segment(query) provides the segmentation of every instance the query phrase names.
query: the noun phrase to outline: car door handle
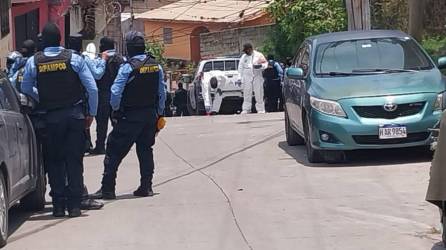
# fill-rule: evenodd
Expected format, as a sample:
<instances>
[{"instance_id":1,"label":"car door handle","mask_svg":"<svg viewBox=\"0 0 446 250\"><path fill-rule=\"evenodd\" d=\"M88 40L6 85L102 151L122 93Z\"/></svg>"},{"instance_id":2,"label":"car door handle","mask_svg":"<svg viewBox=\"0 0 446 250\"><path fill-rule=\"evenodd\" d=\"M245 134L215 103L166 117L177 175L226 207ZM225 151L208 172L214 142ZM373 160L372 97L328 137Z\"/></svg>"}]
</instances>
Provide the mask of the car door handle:
<instances>
[{"instance_id":1,"label":"car door handle","mask_svg":"<svg viewBox=\"0 0 446 250\"><path fill-rule=\"evenodd\" d=\"M19 125L21 124L19 123L17 121L16 126L21 132L23 129L23 127Z\"/></svg>"}]
</instances>

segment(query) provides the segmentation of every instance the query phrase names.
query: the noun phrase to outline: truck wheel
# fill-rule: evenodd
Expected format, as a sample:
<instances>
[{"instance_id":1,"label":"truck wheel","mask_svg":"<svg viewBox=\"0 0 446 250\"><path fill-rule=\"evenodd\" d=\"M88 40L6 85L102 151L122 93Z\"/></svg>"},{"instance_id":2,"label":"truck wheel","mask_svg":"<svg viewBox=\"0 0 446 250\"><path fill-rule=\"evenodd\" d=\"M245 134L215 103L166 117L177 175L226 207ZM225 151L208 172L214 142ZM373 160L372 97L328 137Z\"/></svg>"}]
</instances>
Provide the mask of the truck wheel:
<instances>
[{"instance_id":1,"label":"truck wheel","mask_svg":"<svg viewBox=\"0 0 446 250\"><path fill-rule=\"evenodd\" d=\"M305 140L291 127L288 114L286 110L285 113L285 124L286 140L288 145L290 146L301 145L305 144Z\"/></svg>"},{"instance_id":2,"label":"truck wheel","mask_svg":"<svg viewBox=\"0 0 446 250\"><path fill-rule=\"evenodd\" d=\"M8 232L8 206L9 204L5 178L1 172L0 173L0 248L5 246L7 242Z\"/></svg>"},{"instance_id":3,"label":"truck wheel","mask_svg":"<svg viewBox=\"0 0 446 250\"><path fill-rule=\"evenodd\" d=\"M45 206L46 183L46 176L44 172L43 165L43 163L40 156L39 158L39 176L37 177L35 190L34 190L28 194L23 198L20 201L21 208L27 211L33 211L31 212L39 211L43 210Z\"/></svg>"},{"instance_id":4,"label":"truck wheel","mask_svg":"<svg viewBox=\"0 0 446 250\"><path fill-rule=\"evenodd\" d=\"M191 86L188 91L187 98L187 108L189 115L195 115L196 113L196 97L195 100L195 105L193 105L193 101L191 99L193 94L194 96L195 94L195 88Z\"/></svg>"}]
</instances>

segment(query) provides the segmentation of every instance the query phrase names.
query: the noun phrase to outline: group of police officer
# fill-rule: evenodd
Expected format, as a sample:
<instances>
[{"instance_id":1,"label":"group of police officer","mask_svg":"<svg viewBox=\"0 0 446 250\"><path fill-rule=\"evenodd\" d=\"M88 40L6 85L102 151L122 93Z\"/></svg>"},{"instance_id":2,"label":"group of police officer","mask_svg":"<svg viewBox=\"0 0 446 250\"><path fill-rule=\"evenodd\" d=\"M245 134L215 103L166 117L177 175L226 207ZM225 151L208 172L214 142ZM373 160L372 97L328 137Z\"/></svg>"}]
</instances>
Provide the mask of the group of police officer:
<instances>
[{"instance_id":1,"label":"group of police officer","mask_svg":"<svg viewBox=\"0 0 446 250\"><path fill-rule=\"evenodd\" d=\"M82 36L70 36L70 49L62 48L60 31L54 23L47 23L43 29L37 44L30 40L24 42L21 52L22 56L11 57L8 66L8 75L17 90L35 101L36 105L30 115L41 150L50 185L54 217L65 217L67 210L69 218L81 216L81 209L100 209L103 205L94 199L116 199L115 189L118 167L131 148L135 144L140 167L140 184L134 195L140 197L153 196L152 181L154 166L152 147L155 142L155 136L158 131L158 120L162 118L166 97L162 67L150 55L146 55L144 36L140 32L130 31L125 37L128 61L116 53L113 40L105 37L100 40L100 54L95 60L81 54ZM96 147L88 150L93 154L105 154L103 176L100 190L89 196L83 182L83 158L85 154L85 142L89 140L89 129L95 117L97 125L97 136ZM107 139L108 122L110 118L113 128Z\"/></svg>"}]
</instances>

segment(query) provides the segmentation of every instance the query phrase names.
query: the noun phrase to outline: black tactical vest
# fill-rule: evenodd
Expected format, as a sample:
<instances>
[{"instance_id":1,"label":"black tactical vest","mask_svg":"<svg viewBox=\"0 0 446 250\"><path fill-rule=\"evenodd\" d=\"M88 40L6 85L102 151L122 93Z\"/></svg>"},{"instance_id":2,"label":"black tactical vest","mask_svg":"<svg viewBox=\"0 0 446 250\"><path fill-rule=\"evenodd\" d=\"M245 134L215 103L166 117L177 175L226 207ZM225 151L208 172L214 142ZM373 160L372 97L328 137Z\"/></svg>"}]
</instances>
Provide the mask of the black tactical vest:
<instances>
[{"instance_id":1,"label":"black tactical vest","mask_svg":"<svg viewBox=\"0 0 446 250\"><path fill-rule=\"evenodd\" d=\"M39 103L43 109L50 110L64 108L72 106L84 98L84 94L83 87L77 73L73 70L71 65L72 51L64 49L58 56L52 57L45 56L43 52L39 52L35 54L35 62L37 69L37 87L39 95Z\"/></svg>"},{"instance_id":2,"label":"black tactical vest","mask_svg":"<svg viewBox=\"0 0 446 250\"><path fill-rule=\"evenodd\" d=\"M156 108L158 105L159 75L160 68L158 63L154 59L150 58L143 61L136 59L131 59L128 63L132 66L133 70L130 75L129 80L125 87L123 94L122 102L121 106L125 109L140 108L145 107L152 108Z\"/></svg>"},{"instance_id":3,"label":"black tactical vest","mask_svg":"<svg viewBox=\"0 0 446 250\"><path fill-rule=\"evenodd\" d=\"M111 91L111 87L118 73L119 68L120 66L124 61L122 57L122 56L116 54L112 56L107 60L106 65L105 72L103 76L100 80L97 80L97 86L99 91L104 91L109 92Z\"/></svg>"}]
</instances>

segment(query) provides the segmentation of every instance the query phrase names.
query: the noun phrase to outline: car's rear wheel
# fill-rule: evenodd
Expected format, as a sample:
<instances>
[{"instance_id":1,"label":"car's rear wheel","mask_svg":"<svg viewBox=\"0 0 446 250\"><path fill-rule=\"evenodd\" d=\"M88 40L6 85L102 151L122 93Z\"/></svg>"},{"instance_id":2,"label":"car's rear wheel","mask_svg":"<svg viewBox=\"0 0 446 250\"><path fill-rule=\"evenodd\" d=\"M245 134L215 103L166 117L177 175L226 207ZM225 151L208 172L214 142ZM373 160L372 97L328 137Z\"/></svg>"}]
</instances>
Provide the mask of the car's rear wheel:
<instances>
[{"instance_id":1,"label":"car's rear wheel","mask_svg":"<svg viewBox=\"0 0 446 250\"><path fill-rule=\"evenodd\" d=\"M301 145L305 144L305 139L303 138L291 127L288 114L286 110L285 113L285 124L286 140L288 145L290 146Z\"/></svg>"},{"instance_id":2,"label":"car's rear wheel","mask_svg":"<svg viewBox=\"0 0 446 250\"><path fill-rule=\"evenodd\" d=\"M188 91L187 100L187 108L190 115L194 115L196 113L196 109L194 108L192 104L191 95L195 94L193 92L194 90L192 86Z\"/></svg>"},{"instance_id":3,"label":"car's rear wheel","mask_svg":"<svg viewBox=\"0 0 446 250\"><path fill-rule=\"evenodd\" d=\"M37 177L35 190L34 190L21 199L20 204L20 205L24 210L29 211L39 211L43 210L45 206L46 183L46 177L43 166L43 160L41 156L40 155L42 154L39 154L38 159L38 177Z\"/></svg>"},{"instance_id":4,"label":"car's rear wheel","mask_svg":"<svg viewBox=\"0 0 446 250\"><path fill-rule=\"evenodd\" d=\"M305 141L307 154L307 158L310 163L319 163L324 161L323 155L321 154L324 153L320 150L314 149L312 145L311 138L311 128L308 119L305 119L304 127L305 133Z\"/></svg>"},{"instance_id":5,"label":"car's rear wheel","mask_svg":"<svg viewBox=\"0 0 446 250\"><path fill-rule=\"evenodd\" d=\"M0 247L1 247L5 246L7 242L8 232L8 197L5 178L1 172L0 173Z\"/></svg>"}]
</instances>

